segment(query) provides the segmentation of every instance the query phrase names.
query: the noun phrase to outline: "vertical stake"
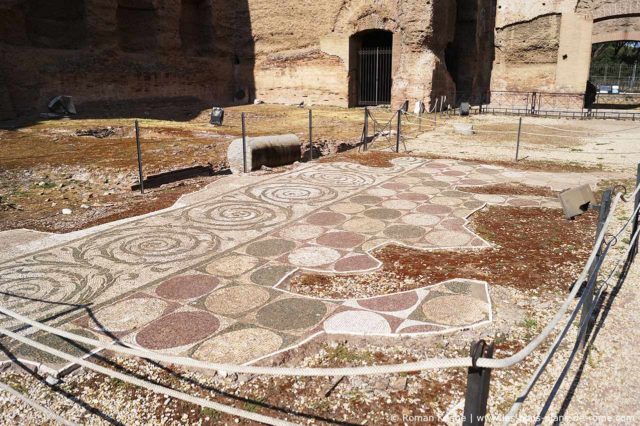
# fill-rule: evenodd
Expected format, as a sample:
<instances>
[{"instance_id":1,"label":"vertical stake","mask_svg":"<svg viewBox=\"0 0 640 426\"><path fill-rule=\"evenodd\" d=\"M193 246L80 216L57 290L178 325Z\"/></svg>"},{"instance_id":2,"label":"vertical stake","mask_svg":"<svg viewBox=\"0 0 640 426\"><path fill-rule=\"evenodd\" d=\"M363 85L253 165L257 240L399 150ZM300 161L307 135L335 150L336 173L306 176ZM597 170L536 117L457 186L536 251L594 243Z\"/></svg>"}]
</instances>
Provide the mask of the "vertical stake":
<instances>
[{"instance_id":1,"label":"vertical stake","mask_svg":"<svg viewBox=\"0 0 640 426\"><path fill-rule=\"evenodd\" d=\"M521 136L522 124L522 117L519 118L519 123L517 139L516 151L515 160L517 163L519 160L519 153Z\"/></svg>"},{"instance_id":2,"label":"vertical stake","mask_svg":"<svg viewBox=\"0 0 640 426\"><path fill-rule=\"evenodd\" d=\"M369 114L368 107L365 107L364 110L365 117L364 118L364 141L363 139L364 147L364 148L365 153L368 149L368 136L369 118Z\"/></svg>"},{"instance_id":3,"label":"vertical stake","mask_svg":"<svg viewBox=\"0 0 640 426\"><path fill-rule=\"evenodd\" d=\"M481 340L472 344L471 351L471 355L473 362L473 366L468 369L466 394L463 421L463 426L481 426L485 424L485 420L487 409L491 371L490 369L476 367L476 363L479 358L493 358L494 344L487 345L485 341Z\"/></svg>"},{"instance_id":4,"label":"vertical stake","mask_svg":"<svg viewBox=\"0 0 640 426\"><path fill-rule=\"evenodd\" d=\"M245 114L244 111L241 115L242 130L243 152L243 165L244 173L247 173L247 150L246 129L245 118Z\"/></svg>"},{"instance_id":5,"label":"vertical stake","mask_svg":"<svg viewBox=\"0 0 640 426\"><path fill-rule=\"evenodd\" d=\"M137 154L139 174L139 180L140 190L141 194L144 194L144 183L142 159L141 146L140 139L139 124L138 120L135 120L135 132L136 136Z\"/></svg>"},{"instance_id":6,"label":"vertical stake","mask_svg":"<svg viewBox=\"0 0 640 426\"><path fill-rule=\"evenodd\" d=\"M436 112L435 109L437 109L438 105L438 100L436 100L436 104L435 107L434 112L435 112L434 117L434 130L436 130L437 126L437 110Z\"/></svg>"},{"instance_id":7,"label":"vertical stake","mask_svg":"<svg viewBox=\"0 0 640 426\"><path fill-rule=\"evenodd\" d=\"M596 282L598 273L601 266L600 263L602 244L590 269L585 289L588 293L583 295L585 299L582 307L581 314L579 334L579 349L584 351L588 330L591 325L591 313L593 302L595 287L594 283ZM610 207L612 199L612 190L610 189L603 193L599 211L596 236L596 241L598 240L610 211Z\"/></svg>"},{"instance_id":8,"label":"vertical stake","mask_svg":"<svg viewBox=\"0 0 640 426\"><path fill-rule=\"evenodd\" d=\"M313 161L313 118L312 111L313 110L309 109L309 148L310 152L309 157L310 155L310 161Z\"/></svg>"},{"instance_id":9,"label":"vertical stake","mask_svg":"<svg viewBox=\"0 0 640 426\"><path fill-rule=\"evenodd\" d=\"M396 153L400 153L399 152L401 137L401 131L402 115L402 111L401 109L396 113L398 114L397 121L397 125L396 146Z\"/></svg>"},{"instance_id":10,"label":"vertical stake","mask_svg":"<svg viewBox=\"0 0 640 426\"><path fill-rule=\"evenodd\" d=\"M631 252L631 259L634 259L638 252L640 244L637 239ZM635 218L634 217L632 236L636 233L640 224L638 223L640 218L637 214ZM640 204L640 190L636 195L634 202L634 213L637 209ZM640 164L638 164L637 172L636 189L640 184Z\"/></svg>"}]
</instances>

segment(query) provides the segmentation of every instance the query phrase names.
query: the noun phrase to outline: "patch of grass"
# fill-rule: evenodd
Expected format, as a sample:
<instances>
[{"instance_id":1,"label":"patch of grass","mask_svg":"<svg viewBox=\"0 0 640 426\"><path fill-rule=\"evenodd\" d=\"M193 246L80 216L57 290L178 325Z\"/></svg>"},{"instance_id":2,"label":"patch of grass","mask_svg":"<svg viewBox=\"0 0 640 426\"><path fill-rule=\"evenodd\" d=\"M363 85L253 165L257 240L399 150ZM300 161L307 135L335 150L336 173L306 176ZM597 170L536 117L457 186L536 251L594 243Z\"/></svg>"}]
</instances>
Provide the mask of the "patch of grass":
<instances>
[{"instance_id":1,"label":"patch of grass","mask_svg":"<svg viewBox=\"0 0 640 426\"><path fill-rule=\"evenodd\" d=\"M221 417L221 413L219 411L212 409L208 407L203 407L201 411L201 416L204 417L209 417L211 421L212 420L215 420Z\"/></svg>"},{"instance_id":2,"label":"patch of grass","mask_svg":"<svg viewBox=\"0 0 640 426\"><path fill-rule=\"evenodd\" d=\"M368 351L358 351L350 349L343 343L341 343L335 347L331 347L327 348L327 358L329 362L333 363L335 362L353 364L360 362L371 363L374 361L374 357L372 353Z\"/></svg>"},{"instance_id":3,"label":"patch of grass","mask_svg":"<svg viewBox=\"0 0 640 426\"><path fill-rule=\"evenodd\" d=\"M524 320L521 325L526 328L529 329L534 329L536 328L538 324L536 320L528 318Z\"/></svg>"},{"instance_id":4,"label":"patch of grass","mask_svg":"<svg viewBox=\"0 0 640 426\"><path fill-rule=\"evenodd\" d=\"M56 188L57 185L55 183L48 181L49 182L44 182L43 185L38 185L39 188L46 189L51 189Z\"/></svg>"}]
</instances>

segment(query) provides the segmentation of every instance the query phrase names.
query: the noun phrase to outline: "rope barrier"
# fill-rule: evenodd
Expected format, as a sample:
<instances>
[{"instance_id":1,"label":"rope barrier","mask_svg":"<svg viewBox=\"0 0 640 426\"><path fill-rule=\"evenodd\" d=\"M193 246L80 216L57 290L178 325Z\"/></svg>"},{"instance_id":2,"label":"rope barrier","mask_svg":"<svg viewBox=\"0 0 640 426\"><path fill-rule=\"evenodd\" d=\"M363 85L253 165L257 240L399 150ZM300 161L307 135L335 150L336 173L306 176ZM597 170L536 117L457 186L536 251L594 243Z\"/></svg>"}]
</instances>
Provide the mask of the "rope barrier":
<instances>
[{"instance_id":1,"label":"rope barrier","mask_svg":"<svg viewBox=\"0 0 640 426\"><path fill-rule=\"evenodd\" d=\"M189 358L166 355L149 350L132 348L107 343L54 328L33 320L0 306L0 313L38 329L55 335L64 338L114 352L181 366L232 373L277 376L290 376L313 377L377 375L414 372L429 369L463 367L471 367L471 358L450 359L446 358L438 359L438 358L417 362L393 365L337 368L303 368L265 367L216 363L210 363Z\"/></svg>"},{"instance_id":2,"label":"rope barrier","mask_svg":"<svg viewBox=\"0 0 640 426\"><path fill-rule=\"evenodd\" d=\"M521 409L529 394L546 368L551 359L562 341L570 329L574 321L584 302L584 298L581 298L574 309L562 332L557 337L551 347L525 387L524 388L510 410L506 415L503 424L507 426L510 424ZM586 317L591 318L606 288L608 288L610 280L624 260L628 259L634 244L638 239L640 232L639 228L635 233L625 254L618 259L618 261L608 277L600 287L592 305ZM591 290L585 288L585 293Z\"/></svg>"},{"instance_id":3,"label":"rope barrier","mask_svg":"<svg viewBox=\"0 0 640 426\"><path fill-rule=\"evenodd\" d=\"M48 418L66 426L79 426L79 424L69 421L55 413L46 407L43 406L34 400L27 397L21 393L17 391L10 386L0 382L0 390L9 394L20 400L42 414Z\"/></svg>"},{"instance_id":4,"label":"rope barrier","mask_svg":"<svg viewBox=\"0 0 640 426\"><path fill-rule=\"evenodd\" d=\"M61 337L104 349L116 352L189 367L240 373L280 376L298 376L302 377L319 376L350 376L404 373L432 369L471 367L471 358L433 358L417 362L394 365L336 368L295 368L273 367L244 366L216 363L209 363L189 358L169 356L150 351L123 347L80 336L39 323L6 308L0 306L1 313L39 329ZM611 211L604 224L590 257L581 274L574 284L573 289L553 319L538 336L519 352L507 358L499 359L479 359L477 365L484 368L500 369L510 367L528 357L552 332L566 313L585 279L603 242L605 234L608 229L615 210L622 195L617 193L611 207ZM632 197L640 190L639 186Z\"/></svg>"},{"instance_id":5,"label":"rope barrier","mask_svg":"<svg viewBox=\"0 0 640 426\"><path fill-rule=\"evenodd\" d=\"M591 254L582 272L576 281L571 291L559 310L550 322L536 338L535 338L524 348L517 353L509 357L500 359L494 359L480 358L477 363L477 366L482 368L499 369L507 368L520 362L529 356L551 333L556 327L568 311L570 306L578 293L582 284L588 276L590 269L602 247L605 235L610 225L613 215L621 198L621 194L617 194L612 202L610 212L597 239Z\"/></svg>"},{"instance_id":6,"label":"rope barrier","mask_svg":"<svg viewBox=\"0 0 640 426\"><path fill-rule=\"evenodd\" d=\"M271 425L280 426L288 426L296 424L282 420L243 410L212 401L202 398L193 396L179 391L118 372L109 369L49 347L23 336L22 336L0 327L0 333L43 352L48 353L57 357L97 372L133 385L141 387L156 393L167 395L186 402L205 407L231 415Z\"/></svg>"}]
</instances>

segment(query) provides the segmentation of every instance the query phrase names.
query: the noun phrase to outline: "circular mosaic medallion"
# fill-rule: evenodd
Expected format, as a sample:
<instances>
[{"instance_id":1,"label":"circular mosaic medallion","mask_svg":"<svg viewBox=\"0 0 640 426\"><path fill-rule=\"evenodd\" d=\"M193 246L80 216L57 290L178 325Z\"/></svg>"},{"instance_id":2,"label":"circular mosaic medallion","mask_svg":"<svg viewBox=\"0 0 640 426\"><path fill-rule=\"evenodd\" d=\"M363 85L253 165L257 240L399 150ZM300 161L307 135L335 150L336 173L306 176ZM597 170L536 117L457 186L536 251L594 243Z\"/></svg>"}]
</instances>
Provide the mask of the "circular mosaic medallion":
<instances>
[{"instance_id":1,"label":"circular mosaic medallion","mask_svg":"<svg viewBox=\"0 0 640 426\"><path fill-rule=\"evenodd\" d=\"M358 334L362 335L371 334L387 334L391 333L391 328L387 320L382 316L373 312L363 311L359 311L354 310L339 313L334 315L324 322L324 329L327 334Z\"/></svg>"},{"instance_id":2,"label":"circular mosaic medallion","mask_svg":"<svg viewBox=\"0 0 640 426\"><path fill-rule=\"evenodd\" d=\"M375 208L377 209L370 209L364 212L364 215L368 217L373 219L388 220L392 220L396 219L401 216L402 213L400 211L391 209Z\"/></svg>"},{"instance_id":3,"label":"circular mosaic medallion","mask_svg":"<svg viewBox=\"0 0 640 426\"><path fill-rule=\"evenodd\" d=\"M364 218L356 218L345 222L342 226L342 228L348 231L362 233L370 234L374 234L379 232L383 230L386 226L384 222L376 219Z\"/></svg>"},{"instance_id":4,"label":"circular mosaic medallion","mask_svg":"<svg viewBox=\"0 0 640 426\"><path fill-rule=\"evenodd\" d=\"M282 331L300 329L306 329L311 328L320 322L328 310L322 302L316 300L297 298L288 298L279 300L262 308L257 312L256 317L259 324L266 327Z\"/></svg>"},{"instance_id":5,"label":"circular mosaic medallion","mask_svg":"<svg viewBox=\"0 0 640 426\"><path fill-rule=\"evenodd\" d=\"M187 220L196 223L204 224L215 228L227 230L242 230L255 229L267 226L272 226L278 223L285 221L288 215L283 208L262 202L238 201L216 201L218 202L199 205L189 209L185 212Z\"/></svg>"},{"instance_id":6,"label":"circular mosaic medallion","mask_svg":"<svg viewBox=\"0 0 640 426\"><path fill-rule=\"evenodd\" d=\"M78 248L79 256L93 264L95 257L101 257L113 262L138 265L143 264L183 261L196 258L205 254L215 252L219 246L220 242L219 238L208 229L195 227L149 226L137 227L118 228L98 234L88 239Z\"/></svg>"},{"instance_id":7,"label":"circular mosaic medallion","mask_svg":"<svg viewBox=\"0 0 640 426\"><path fill-rule=\"evenodd\" d=\"M380 203L382 200L382 198L375 196L362 195L360 196L355 196L349 200L353 203L365 205L372 205Z\"/></svg>"},{"instance_id":8,"label":"circular mosaic medallion","mask_svg":"<svg viewBox=\"0 0 640 426\"><path fill-rule=\"evenodd\" d=\"M243 364L279 350L283 343L282 338L277 334L268 330L257 328L249 328L230 332L214 337L204 342L193 354L193 358L204 361L215 363L226 363Z\"/></svg>"},{"instance_id":9,"label":"circular mosaic medallion","mask_svg":"<svg viewBox=\"0 0 640 426\"><path fill-rule=\"evenodd\" d=\"M410 292L404 293L357 301L360 306L371 310L383 312L395 312L409 309L416 305L418 301L418 295L414 292Z\"/></svg>"},{"instance_id":10,"label":"circular mosaic medallion","mask_svg":"<svg viewBox=\"0 0 640 426\"><path fill-rule=\"evenodd\" d=\"M365 210L365 207L361 204L345 202L343 203L339 203L331 206L330 209L336 213L347 214L356 214L361 212Z\"/></svg>"},{"instance_id":11,"label":"circular mosaic medallion","mask_svg":"<svg viewBox=\"0 0 640 426\"><path fill-rule=\"evenodd\" d=\"M252 273L250 278L253 283L264 286L273 286L277 284L289 273L293 270L292 267L285 265L272 265L274 266L269 266L259 269Z\"/></svg>"},{"instance_id":12,"label":"circular mosaic medallion","mask_svg":"<svg viewBox=\"0 0 640 426\"><path fill-rule=\"evenodd\" d=\"M391 189L383 188L373 188L366 191L366 194L376 197L385 197L385 198L394 196L397 192L397 191Z\"/></svg>"},{"instance_id":13,"label":"circular mosaic medallion","mask_svg":"<svg viewBox=\"0 0 640 426\"><path fill-rule=\"evenodd\" d=\"M296 225L286 228L279 233L284 238L297 241L305 241L311 239L316 238L321 235L325 232L324 228L320 226L305 224L301 225Z\"/></svg>"},{"instance_id":14,"label":"circular mosaic medallion","mask_svg":"<svg viewBox=\"0 0 640 426\"><path fill-rule=\"evenodd\" d=\"M231 277L240 275L256 267L261 262L256 257L234 254L214 261L207 265L206 270L209 274L225 277Z\"/></svg>"},{"instance_id":15,"label":"circular mosaic medallion","mask_svg":"<svg viewBox=\"0 0 640 426\"><path fill-rule=\"evenodd\" d=\"M390 238L401 240L408 240L417 239L421 237L425 234L425 230L421 227L409 225L394 225L384 230L384 234Z\"/></svg>"},{"instance_id":16,"label":"circular mosaic medallion","mask_svg":"<svg viewBox=\"0 0 640 426\"><path fill-rule=\"evenodd\" d=\"M432 226L440 222L441 218L439 216L422 213L413 213L415 214L410 214L402 217L402 221L407 224L419 226Z\"/></svg>"},{"instance_id":17,"label":"circular mosaic medallion","mask_svg":"<svg viewBox=\"0 0 640 426\"><path fill-rule=\"evenodd\" d=\"M339 260L335 265L335 270L338 272L355 272L371 270L379 266L379 263L375 259L368 255L356 255Z\"/></svg>"},{"instance_id":18,"label":"circular mosaic medallion","mask_svg":"<svg viewBox=\"0 0 640 426\"><path fill-rule=\"evenodd\" d=\"M239 286L227 287L213 292L205 301L205 307L211 312L222 315L238 315L249 311L262 305L268 301L270 297L269 291L250 285L241 285Z\"/></svg>"},{"instance_id":19,"label":"circular mosaic medallion","mask_svg":"<svg viewBox=\"0 0 640 426\"><path fill-rule=\"evenodd\" d=\"M444 215L450 213L452 210L452 208L447 206L431 204L426 204L417 208L417 211L421 213L431 214L438 215Z\"/></svg>"},{"instance_id":20,"label":"circular mosaic medallion","mask_svg":"<svg viewBox=\"0 0 640 426\"><path fill-rule=\"evenodd\" d=\"M270 239L268 240L259 241L249 245L246 250L247 254L258 257L277 257L294 249L296 245L294 242L281 239Z\"/></svg>"},{"instance_id":21,"label":"circular mosaic medallion","mask_svg":"<svg viewBox=\"0 0 640 426\"><path fill-rule=\"evenodd\" d=\"M167 302L154 298L134 298L120 301L99 311L95 314L95 323L92 319L88 322L90 327L97 330L107 330L111 332L122 332L136 329L160 317L168 306Z\"/></svg>"},{"instance_id":22,"label":"circular mosaic medallion","mask_svg":"<svg viewBox=\"0 0 640 426\"><path fill-rule=\"evenodd\" d=\"M346 249L355 247L363 243L365 239L365 237L357 233L349 232L330 232L332 233L327 233L317 239L316 242L321 245L329 247L340 248Z\"/></svg>"},{"instance_id":23,"label":"circular mosaic medallion","mask_svg":"<svg viewBox=\"0 0 640 426\"><path fill-rule=\"evenodd\" d=\"M349 170L349 167L334 166L339 169L326 169L312 170L304 172L299 175L300 179L306 182L316 184L326 185L331 187L352 188L368 186L374 183L375 179L372 175L357 171Z\"/></svg>"},{"instance_id":24,"label":"circular mosaic medallion","mask_svg":"<svg viewBox=\"0 0 640 426\"><path fill-rule=\"evenodd\" d=\"M488 304L482 301L472 297L461 295L450 295L434 298L423 303L421 308L426 319L426 321L449 326L464 326L473 324L488 319Z\"/></svg>"},{"instance_id":25,"label":"circular mosaic medallion","mask_svg":"<svg viewBox=\"0 0 640 426\"><path fill-rule=\"evenodd\" d=\"M426 238L427 242L428 242L438 247L450 247L461 246L465 245L470 242L472 236L465 232L445 231L435 231L428 234Z\"/></svg>"},{"instance_id":26,"label":"circular mosaic medallion","mask_svg":"<svg viewBox=\"0 0 640 426\"><path fill-rule=\"evenodd\" d=\"M447 206L457 206L462 204L463 200L459 198L451 197L439 196L431 199L430 202L433 204Z\"/></svg>"},{"instance_id":27,"label":"circular mosaic medallion","mask_svg":"<svg viewBox=\"0 0 640 426\"><path fill-rule=\"evenodd\" d=\"M218 278L206 275L189 275L187 276L179 276L168 279L155 289L156 294L161 297L168 299L175 300L191 299L199 297L218 287L219 282Z\"/></svg>"},{"instance_id":28,"label":"circular mosaic medallion","mask_svg":"<svg viewBox=\"0 0 640 426\"><path fill-rule=\"evenodd\" d=\"M148 349L159 350L184 346L193 344L216 332L220 325L219 320L214 316L205 312L178 312L167 316L156 322L146 327L136 335L136 342L141 346Z\"/></svg>"},{"instance_id":29,"label":"circular mosaic medallion","mask_svg":"<svg viewBox=\"0 0 640 426\"><path fill-rule=\"evenodd\" d=\"M418 206L415 202L407 200L389 200L382 203L382 207L391 209L406 210L411 210Z\"/></svg>"},{"instance_id":30,"label":"circular mosaic medallion","mask_svg":"<svg viewBox=\"0 0 640 426\"><path fill-rule=\"evenodd\" d=\"M343 215L338 213L332 212L321 212L312 215L307 218L307 223L314 225L325 226L332 226L344 221L347 218Z\"/></svg>"},{"instance_id":31,"label":"circular mosaic medallion","mask_svg":"<svg viewBox=\"0 0 640 426\"><path fill-rule=\"evenodd\" d=\"M324 202L332 200L336 198L338 194L334 189L321 185L286 182L284 183L274 183L263 185L259 185L251 189L251 194L256 197L271 202L289 204L311 203Z\"/></svg>"},{"instance_id":32,"label":"circular mosaic medallion","mask_svg":"<svg viewBox=\"0 0 640 426\"><path fill-rule=\"evenodd\" d=\"M316 267L332 263L338 260L341 256L339 252L331 248L323 247L310 246L308 247L303 247L292 252L288 257L289 262L296 266L305 267Z\"/></svg>"}]
</instances>

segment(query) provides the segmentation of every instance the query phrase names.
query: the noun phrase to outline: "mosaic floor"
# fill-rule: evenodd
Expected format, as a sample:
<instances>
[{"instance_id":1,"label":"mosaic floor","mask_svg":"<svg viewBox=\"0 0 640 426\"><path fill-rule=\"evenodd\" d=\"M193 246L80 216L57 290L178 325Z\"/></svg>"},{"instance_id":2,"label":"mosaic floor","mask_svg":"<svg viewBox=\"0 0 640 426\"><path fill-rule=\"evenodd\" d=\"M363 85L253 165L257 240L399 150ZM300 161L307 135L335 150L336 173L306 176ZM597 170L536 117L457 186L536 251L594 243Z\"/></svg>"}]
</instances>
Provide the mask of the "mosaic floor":
<instances>
[{"instance_id":1,"label":"mosaic floor","mask_svg":"<svg viewBox=\"0 0 640 426\"><path fill-rule=\"evenodd\" d=\"M204 190L193 204L142 218L72 241L0 264L0 304L37 319L53 318L50 323L107 340L119 339L148 349L210 361L246 363L291 347L322 333L364 335L409 335L446 332L485 324L493 318L487 284L461 278L405 293L359 300L322 300L295 295L287 291L287 277L304 270L337 273L367 272L381 266L368 252L391 242L424 249L481 249L490 245L465 227L468 215L487 204L518 206L558 207L556 200L522 196L476 195L456 190L456 186L471 186L526 180L528 184L547 185L563 181L556 175L515 172L500 167L475 165L456 161L397 158L392 168L380 169L345 163L302 165L290 173L275 175L223 193Z\"/></svg>"}]
</instances>

